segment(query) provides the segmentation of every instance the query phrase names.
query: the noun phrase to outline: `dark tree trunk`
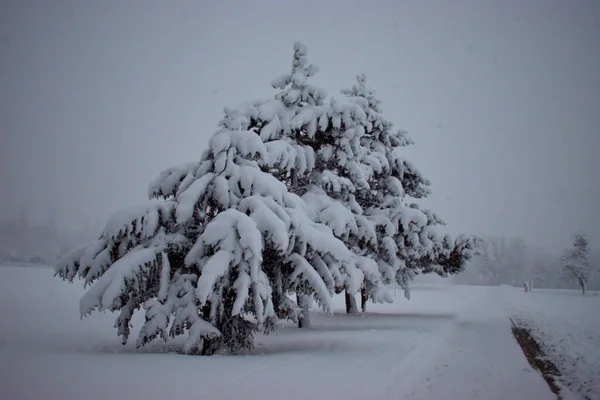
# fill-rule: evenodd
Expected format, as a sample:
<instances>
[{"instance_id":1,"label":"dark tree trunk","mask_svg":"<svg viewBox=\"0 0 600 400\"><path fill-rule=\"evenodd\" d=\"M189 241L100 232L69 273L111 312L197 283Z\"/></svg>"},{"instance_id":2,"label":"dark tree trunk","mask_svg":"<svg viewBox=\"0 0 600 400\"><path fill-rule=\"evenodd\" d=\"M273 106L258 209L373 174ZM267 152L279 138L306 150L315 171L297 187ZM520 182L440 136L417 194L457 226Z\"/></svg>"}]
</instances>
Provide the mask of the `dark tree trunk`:
<instances>
[{"instance_id":1,"label":"dark tree trunk","mask_svg":"<svg viewBox=\"0 0 600 400\"><path fill-rule=\"evenodd\" d=\"M585 295L586 293L586 282L581 279L578 279L582 292L582 295Z\"/></svg>"},{"instance_id":2,"label":"dark tree trunk","mask_svg":"<svg viewBox=\"0 0 600 400\"><path fill-rule=\"evenodd\" d=\"M366 306L368 298L366 290L366 285L365 287L364 283L361 289L361 309L364 314L366 311Z\"/></svg>"},{"instance_id":3,"label":"dark tree trunk","mask_svg":"<svg viewBox=\"0 0 600 400\"><path fill-rule=\"evenodd\" d=\"M345 299L346 311L349 315L351 313L352 307L351 301L351 297L348 291L346 289L345 291Z\"/></svg>"},{"instance_id":4,"label":"dark tree trunk","mask_svg":"<svg viewBox=\"0 0 600 400\"><path fill-rule=\"evenodd\" d=\"M304 324L304 320L302 315L299 315L298 318L298 328L303 328ZM297 293L296 294L296 301L299 309L300 307L301 309L301 295Z\"/></svg>"},{"instance_id":5,"label":"dark tree trunk","mask_svg":"<svg viewBox=\"0 0 600 400\"><path fill-rule=\"evenodd\" d=\"M349 314L357 314L358 312L355 296L351 295L346 289L345 292L345 298L346 312Z\"/></svg>"}]
</instances>

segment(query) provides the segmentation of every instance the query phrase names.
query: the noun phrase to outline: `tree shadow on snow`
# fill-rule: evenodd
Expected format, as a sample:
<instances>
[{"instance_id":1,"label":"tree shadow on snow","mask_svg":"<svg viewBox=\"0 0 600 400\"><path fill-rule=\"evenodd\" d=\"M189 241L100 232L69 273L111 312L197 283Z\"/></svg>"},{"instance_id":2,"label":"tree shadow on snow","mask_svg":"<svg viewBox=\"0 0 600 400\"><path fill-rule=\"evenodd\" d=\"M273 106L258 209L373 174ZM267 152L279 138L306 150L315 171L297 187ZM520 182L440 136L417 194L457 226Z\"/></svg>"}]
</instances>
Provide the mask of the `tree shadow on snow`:
<instances>
[{"instance_id":1,"label":"tree shadow on snow","mask_svg":"<svg viewBox=\"0 0 600 400\"><path fill-rule=\"evenodd\" d=\"M455 319L456 315L447 313L406 312L398 313L387 313L369 312L357 314L335 313L331 315L315 312L311 314L312 324L310 328L299 329L294 326L289 326L281 327L274 335L307 334L319 332L338 332L345 331L349 332L370 331L385 331L390 330L397 331L414 330L420 328L428 328L449 322Z\"/></svg>"},{"instance_id":2,"label":"tree shadow on snow","mask_svg":"<svg viewBox=\"0 0 600 400\"><path fill-rule=\"evenodd\" d=\"M391 330L395 330L399 331L408 330L413 330L417 328L433 327L442 324L446 321L451 321L455 316L451 314L423 313L399 313L395 314L379 313L363 313L358 315L338 314L329 318L324 317L314 324L313 330L338 331Z\"/></svg>"},{"instance_id":3,"label":"tree shadow on snow","mask_svg":"<svg viewBox=\"0 0 600 400\"><path fill-rule=\"evenodd\" d=\"M415 292L422 291L448 291L452 286L445 284L415 284L411 285L411 291Z\"/></svg>"},{"instance_id":4,"label":"tree shadow on snow","mask_svg":"<svg viewBox=\"0 0 600 400\"><path fill-rule=\"evenodd\" d=\"M309 328L298 329L295 325L285 324L269 335L257 334L255 338L256 347L252 351L240 354L249 356L304 353L335 354L364 352L376 346L381 337L390 337L389 332L408 333L430 331L455 319L455 315L444 313L405 312L399 313L384 313L370 312L358 314L339 314L330 315L314 311L311 315L313 325ZM112 340L98 337L94 344L90 345L89 337L85 342L69 341L60 343L56 342L46 351L75 354L118 355L127 354L168 354L181 355L185 337L178 337L167 342L156 340L140 348L136 348L134 335L126 345L122 345L116 337Z\"/></svg>"}]
</instances>

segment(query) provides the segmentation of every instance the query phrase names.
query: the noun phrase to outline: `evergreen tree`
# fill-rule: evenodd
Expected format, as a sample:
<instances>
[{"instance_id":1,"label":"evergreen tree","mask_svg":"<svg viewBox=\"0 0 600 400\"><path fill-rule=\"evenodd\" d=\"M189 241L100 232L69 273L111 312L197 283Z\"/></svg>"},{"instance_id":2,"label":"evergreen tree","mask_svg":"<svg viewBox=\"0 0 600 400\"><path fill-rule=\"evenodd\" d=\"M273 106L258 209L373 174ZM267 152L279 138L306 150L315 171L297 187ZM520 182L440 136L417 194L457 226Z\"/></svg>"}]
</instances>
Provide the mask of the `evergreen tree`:
<instances>
[{"instance_id":1,"label":"evergreen tree","mask_svg":"<svg viewBox=\"0 0 600 400\"><path fill-rule=\"evenodd\" d=\"M354 313L358 311L354 296L359 290L368 291L372 299L379 301L392 301L388 291L381 278L381 274L376 263L370 258L368 248L377 245L377 236L373 224L364 214L363 206L356 199L363 193L370 191L371 170L362 162L363 148L360 142L365 133L366 115L360 106L331 99L327 112L320 117L319 130L311 142L316 154L316 162L315 173L308 179L309 189L303 196L311 209L313 218L330 226L337 237L344 241L347 247L352 250L361 262L362 279L355 282L352 288L345 288L347 313Z\"/></svg>"},{"instance_id":2,"label":"evergreen tree","mask_svg":"<svg viewBox=\"0 0 600 400\"><path fill-rule=\"evenodd\" d=\"M276 96L281 99L291 99L286 104L300 110L292 122L292 129L287 133L289 141L309 147L315 155L314 166L303 173L294 175L291 186L294 192L300 194L307 203L313 220L323 223L331 228L335 236L344 242L357 257L357 267L347 266L341 272L333 265L333 277L349 277L342 281L335 281L335 292L346 291L348 313L357 311L354 294L368 287L371 298L378 301L392 301L387 288L383 283L376 263L368 255L366 243L375 246L377 237L372 224L363 214L363 209L356 200L357 193L369 190L370 169L361 162L362 153L361 140L365 132L364 128L367 116L360 106L351 102L344 103L334 99L324 100L324 92L309 85L306 80L316 71L316 67L306 65L306 49L302 46L297 49L292 74L276 81L274 86L282 91ZM296 95L297 92L320 94L306 100ZM324 261L331 268L331 262Z\"/></svg>"},{"instance_id":3,"label":"evergreen tree","mask_svg":"<svg viewBox=\"0 0 600 400\"><path fill-rule=\"evenodd\" d=\"M307 83L317 68L307 62L305 46L296 43L291 71L271 83L278 91L272 100L250 103L238 109L228 109L199 161L165 170L150 184L149 197L159 202L113 215L96 241L66 254L56 265L56 274L69 282L79 277L90 287L79 303L82 316L96 310L120 311L115 326L125 344L130 334L130 323L133 313L143 306L147 318L138 336L138 347L156 338L188 334L184 347L185 353L212 354L223 347L235 352L251 348L255 332L270 332L279 317L296 320L303 326L308 325L311 299L331 312L331 294L345 291L350 298L362 288L374 301L391 301L387 284L397 281L408 291L408 283L420 272L454 273L469 253L470 240L453 241L449 236L438 236L434 227L443 222L433 214L407 201L427 196L430 184L402 157L398 148L412 143L403 131L394 131L391 124L380 116L378 102L364 86L364 77L359 78L359 85L347 103L327 99L323 91ZM295 292L297 304L288 299Z\"/></svg>"},{"instance_id":4,"label":"evergreen tree","mask_svg":"<svg viewBox=\"0 0 600 400\"><path fill-rule=\"evenodd\" d=\"M403 155L402 148L414 144L406 131L394 129L393 123L382 117L380 103L373 91L366 87L366 75L357 75L357 83L350 89L341 91L351 102L361 107L365 114L364 133L360 140L362 165L367 165L368 187L357 194L356 201L373 224L377 235L376 246L367 251L377 261L384 282L396 282L404 289L406 297L410 297L410 283L418 273L436 273L442 276L461 271L476 249L476 244L473 238L463 235L455 239L449 235L441 235L436 231L436 227L445 223L438 216L429 210L421 210L415 201L427 197L430 193L430 183Z\"/></svg>"},{"instance_id":5,"label":"evergreen tree","mask_svg":"<svg viewBox=\"0 0 600 400\"><path fill-rule=\"evenodd\" d=\"M294 46L294 52L291 71L274 80L271 85L278 90L273 101L252 108L251 127L261 136L273 157L272 162L276 167L269 172L285 183L290 191L301 196L307 204L309 214L312 220L323 224L350 249L354 250L358 239L369 234L369 226L364 218L360 219L361 210L353 199L355 182L366 185L352 151L358 144L358 137L347 137L353 127L359 126L350 108L328 103L324 91L310 84L309 79L318 71L314 65L308 64L306 47L298 43ZM365 257L355 256L352 263L340 263L335 259L314 254L306 260L317 268L331 292L347 291L353 293L359 291L362 280L377 282L379 278L376 263ZM299 324L306 326L305 319L308 314L307 304L300 291L298 299L303 304ZM371 233L372 240L375 235Z\"/></svg>"}]
</instances>

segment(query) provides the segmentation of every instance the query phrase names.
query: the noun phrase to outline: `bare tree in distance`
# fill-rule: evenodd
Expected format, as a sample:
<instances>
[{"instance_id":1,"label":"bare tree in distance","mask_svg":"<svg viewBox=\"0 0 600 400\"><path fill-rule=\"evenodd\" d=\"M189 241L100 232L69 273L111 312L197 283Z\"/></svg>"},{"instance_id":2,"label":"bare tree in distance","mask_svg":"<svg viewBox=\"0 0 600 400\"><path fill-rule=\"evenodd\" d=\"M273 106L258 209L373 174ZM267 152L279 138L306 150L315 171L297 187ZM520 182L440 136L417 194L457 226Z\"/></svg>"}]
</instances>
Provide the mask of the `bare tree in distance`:
<instances>
[{"instance_id":1,"label":"bare tree in distance","mask_svg":"<svg viewBox=\"0 0 600 400\"><path fill-rule=\"evenodd\" d=\"M589 244L585 235L579 233L574 235L573 240L573 244L571 248L567 249L561 257L561 263L565 272L579 284L583 295L585 295L588 282L592 274L592 266L589 260Z\"/></svg>"}]
</instances>

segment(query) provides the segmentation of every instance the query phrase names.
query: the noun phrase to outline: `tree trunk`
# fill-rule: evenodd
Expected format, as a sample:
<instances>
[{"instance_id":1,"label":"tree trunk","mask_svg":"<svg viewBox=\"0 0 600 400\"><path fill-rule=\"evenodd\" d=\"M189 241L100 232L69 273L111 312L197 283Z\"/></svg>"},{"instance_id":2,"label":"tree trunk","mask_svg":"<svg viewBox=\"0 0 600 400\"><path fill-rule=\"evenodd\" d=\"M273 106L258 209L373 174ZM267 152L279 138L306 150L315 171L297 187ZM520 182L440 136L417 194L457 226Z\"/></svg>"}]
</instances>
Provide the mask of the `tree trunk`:
<instances>
[{"instance_id":1,"label":"tree trunk","mask_svg":"<svg viewBox=\"0 0 600 400\"><path fill-rule=\"evenodd\" d=\"M346 289L345 292L345 299L346 313L351 313L351 301L349 292Z\"/></svg>"},{"instance_id":2,"label":"tree trunk","mask_svg":"<svg viewBox=\"0 0 600 400\"><path fill-rule=\"evenodd\" d=\"M582 295L585 295L586 293L586 282L580 279L579 282L581 287L582 293Z\"/></svg>"},{"instance_id":3,"label":"tree trunk","mask_svg":"<svg viewBox=\"0 0 600 400\"><path fill-rule=\"evenodd\" d=\"M310 297L303 294L297 294L297 301L298 305L301 309L301 313L298 318L298 328L311 328L310 311Z\"/></svg>"},{"instance_id":4,"label":"tree trunk","mask_svg":"<svg viewBox=\"0 0 600 400\"><path fill-rule=\"evenodd\" d=\"M368 299L366 289L366 287L363 283L363 285L361 288L361 309L364 314L366 311L366 307L367 301Z\"/></svg>"},{"instance_id":5,"label":"tree trunk","mask_svg":"<svg viewBox=\"0 0 600 400\"><path fill-rule=\"evenodd\" d=\"M358 309L355 296L350 294L346 289L345 291L345 296L346 312L349 314L356 314L358 313Z\"/></svg>"}]
</instances>

